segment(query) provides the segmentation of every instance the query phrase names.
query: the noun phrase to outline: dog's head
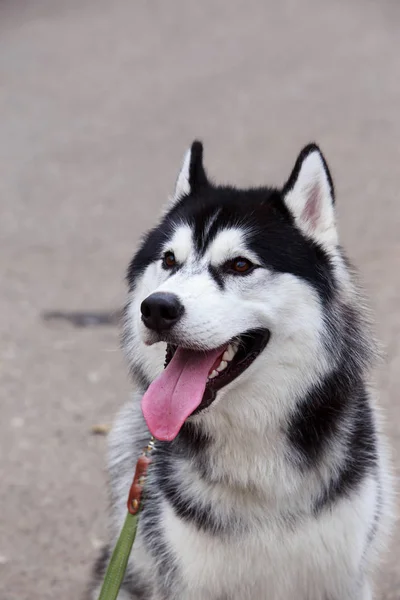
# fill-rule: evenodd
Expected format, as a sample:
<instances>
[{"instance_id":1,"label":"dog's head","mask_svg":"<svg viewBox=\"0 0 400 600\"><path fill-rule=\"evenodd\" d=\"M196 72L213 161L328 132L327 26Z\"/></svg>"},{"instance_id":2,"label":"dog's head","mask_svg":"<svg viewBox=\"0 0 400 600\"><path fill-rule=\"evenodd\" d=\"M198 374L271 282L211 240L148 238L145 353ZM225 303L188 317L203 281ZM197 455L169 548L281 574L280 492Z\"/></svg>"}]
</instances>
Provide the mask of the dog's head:
<instances>
[{"instance_id":1,"label":"dog's head","mask_svg":"<svg viewBox=\"0 0 400 600\"><path fill-rule=\"evenodd\" d=\"M312 144L303 149L287 182L282 189L264 187L244 190L215 185L208 180L203 165L203 149L200 142L194 142L184 159L171 205L158 226L149 232L131 263L128 274L130 293L126 314L126 350L134 372L141 373L143 381L151 384L144 397L142 406L146 420L153 434L160 439L174 439L186 418L204 410L231 390L239 391L250 385L260 393L274 394L279 386L289 390L295 385L305 385L324 365L324 305L329 303L335 287L335 269L340 263L334 212L334 195L332 181L326 162L318 147ZM164 360L168 367L163 371Z\"/></svg>"}]
</instances>

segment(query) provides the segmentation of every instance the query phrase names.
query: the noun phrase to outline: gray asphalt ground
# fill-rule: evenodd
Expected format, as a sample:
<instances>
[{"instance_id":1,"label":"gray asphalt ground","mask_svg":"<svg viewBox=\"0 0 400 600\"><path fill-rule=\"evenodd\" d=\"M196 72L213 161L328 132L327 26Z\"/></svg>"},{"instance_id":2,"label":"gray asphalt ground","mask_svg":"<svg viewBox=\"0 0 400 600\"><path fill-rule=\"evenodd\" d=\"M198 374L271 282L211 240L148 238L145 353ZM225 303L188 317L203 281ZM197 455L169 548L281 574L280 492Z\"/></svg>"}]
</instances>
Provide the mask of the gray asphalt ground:
<instances>
[{"instance_id":1,"label":"gray asphalt ground","mask_svg":"<svg viewBox=\"0 0 400 600\"><path fill-rule=\"evenodd\" d=\"M0 5L0 249L1 407L0 430L0 600L81 599L89 577L90 567L106 534L106 507L105 437L90 434L92 424L109 422L130 391L115 326L79 328L61 320L43 320L43 311L115 311L124 298L124 272L141 231L151 224L172 189L183 152L195 136L203 138L208 169L219 181L255 184L284 182L302 145L313 139L319 142L327 156L336 181L342 240L359 269L371 302L386 355L376 377L397 473L400 447L400 415L398 397L400 378L400 194L400 6L398 2L294 0L248 2L201 0L130 2L126 0L1 0ZM379 575L377 599L400 598L400 534L398 529Z\"/></svg>"}]
</instances>

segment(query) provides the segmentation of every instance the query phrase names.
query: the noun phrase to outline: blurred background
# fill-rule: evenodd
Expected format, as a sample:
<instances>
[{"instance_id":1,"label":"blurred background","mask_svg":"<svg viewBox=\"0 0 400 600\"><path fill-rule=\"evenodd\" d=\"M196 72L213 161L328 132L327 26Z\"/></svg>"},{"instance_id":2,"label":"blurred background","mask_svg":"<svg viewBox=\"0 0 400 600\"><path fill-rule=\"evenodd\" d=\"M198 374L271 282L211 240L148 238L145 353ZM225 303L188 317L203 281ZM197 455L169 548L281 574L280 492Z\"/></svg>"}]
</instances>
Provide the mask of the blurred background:
<instances>
[{"instance_id":1,"label":"blurred background","mask_svg":"<svg viewBox=\"0 0 400 600\"><path fill-rule=\"evenodd\" d=\"M133 3L127 0L0 0L0 334L0 453L0 600L82 599L93 561L106 537L107 494L105 464L106 437L93 434L92 425L110 423L118 407L129 397L129 383L113 316L124 300L124 272L141 232L151 224L173 188L183 153L195 136L204 140L206 167L218 181L242 184L283 184L301 147L313 139L321 145L335 178L342 240L359 269L371 302L386 355L376 379L391 441L396 472L400 448L400 417L398 394L400 379L400 2L387 0L320 1L154 0ZM392 546L381 567L378 599L400 598L400 534L395 532Z\"/></svg>"}]
</instances>

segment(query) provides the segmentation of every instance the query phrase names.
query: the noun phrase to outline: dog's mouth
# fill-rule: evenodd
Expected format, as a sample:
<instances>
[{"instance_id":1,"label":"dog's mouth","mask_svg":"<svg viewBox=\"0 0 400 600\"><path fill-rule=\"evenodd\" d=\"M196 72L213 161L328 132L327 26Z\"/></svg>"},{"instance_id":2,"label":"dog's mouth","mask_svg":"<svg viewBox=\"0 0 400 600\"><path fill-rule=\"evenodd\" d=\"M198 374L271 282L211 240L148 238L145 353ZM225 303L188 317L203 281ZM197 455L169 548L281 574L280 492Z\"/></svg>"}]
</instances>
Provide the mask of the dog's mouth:
<instances>
[{"instance_id":1,"label":"dog's mouth","mask_svg":"<svg viewBox=\"0 0 400 600\"><path fill-rule=\"evenodd\" d=\"M267 345L270 335L269 330L252 330L235 338L226 345L222 347L208 372L205 391L201 403L194 412L197 413L210 405L215 398L217 391L230 383L245 371L252 363ZM165 367L167 367L175 354L178 347L168 344L166 354Z\"/></svg>"},{"instance_id":2,"label":"dog's mouth","mask_svg":"<svg viewBox=\"0 0 400 600\"><path fill-rule=\"evenodd\" d=\"M267 345L270 337L270 331L258 329L249 331L233 339L225 345L210 351L204 351L167 344L165 370L149 387L142 400L142 410L148 426L153 436L161 440L169 441L175 438L186 419L191 415L196 414L210 406L215 399L217 392L241 375L254 361Z\"/></svg>"}]
</instances>

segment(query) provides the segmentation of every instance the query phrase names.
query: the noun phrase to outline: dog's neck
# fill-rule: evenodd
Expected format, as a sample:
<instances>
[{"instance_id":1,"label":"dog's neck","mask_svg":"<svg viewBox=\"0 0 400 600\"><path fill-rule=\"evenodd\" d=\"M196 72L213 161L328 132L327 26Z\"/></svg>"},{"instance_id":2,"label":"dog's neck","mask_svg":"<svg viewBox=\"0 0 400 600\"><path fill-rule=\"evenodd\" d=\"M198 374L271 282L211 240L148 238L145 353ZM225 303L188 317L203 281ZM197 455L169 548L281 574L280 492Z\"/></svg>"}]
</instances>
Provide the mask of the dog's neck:
<instances>
[{"instance_id":1,"label":"dog's neck","mask_svg":"<svg viewBox=\"0 0 400 600\"><path fill-rule=\"evenodd\" d=\"M182 429L175 441L170 444L169 450L176 458L187 457L184 475L187 479L201 477L203 481L232 489L249 489L266 491L266 479L276 482L276 474L285 472L283 461L285 454L286 437L283 432L284 428L285 411L278 411L277 398L272 401L264 391L263 397L256 393L255 386L245 385L246 398L238 390L227 393L207 410L189 419ZM259 410L264 412L262 419ZM265 418L266 413L270 418Z\"/></svg>"}]
</instances>

